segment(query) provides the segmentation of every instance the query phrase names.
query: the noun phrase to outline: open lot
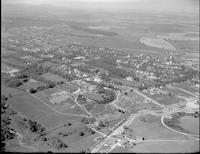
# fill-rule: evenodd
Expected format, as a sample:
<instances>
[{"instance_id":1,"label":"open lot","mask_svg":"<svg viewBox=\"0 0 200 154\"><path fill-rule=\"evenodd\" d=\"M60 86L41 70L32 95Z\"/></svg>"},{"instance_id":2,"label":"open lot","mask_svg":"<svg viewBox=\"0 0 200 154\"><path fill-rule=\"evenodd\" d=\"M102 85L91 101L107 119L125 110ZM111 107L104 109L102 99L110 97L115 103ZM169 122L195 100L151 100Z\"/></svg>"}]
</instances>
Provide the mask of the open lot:
<instances>
[{"instance_id":1,"label":"open lot","mask_svg":"<svg viewBox=\"0 0 200 154\"><path fill-rule=\"evenodd\" d=\"M63 78L59 76L48 72L49 73L46 73L40 76L42 77L53 82L61 82L61 81L65 82L67 81Z\"/></svg>"}]
</instances>

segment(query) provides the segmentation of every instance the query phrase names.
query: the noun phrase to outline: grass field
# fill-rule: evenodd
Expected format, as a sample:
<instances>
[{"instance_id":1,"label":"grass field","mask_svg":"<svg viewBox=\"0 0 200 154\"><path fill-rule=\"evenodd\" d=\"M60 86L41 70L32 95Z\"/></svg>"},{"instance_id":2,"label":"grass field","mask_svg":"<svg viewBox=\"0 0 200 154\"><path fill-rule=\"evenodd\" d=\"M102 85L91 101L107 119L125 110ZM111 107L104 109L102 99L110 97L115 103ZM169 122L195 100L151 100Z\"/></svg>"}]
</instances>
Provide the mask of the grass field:
<instances>
[{"instance_id":1,"label":"grass field","mask_svg":"<svg viewBox=\"0 0 200 154\"><path fill-rule=\"evenodd\" d=\"M29 81L24 83L24 84L20 86L20 88L25 89L29 89L34 88L32 89L37 89L39 87L47 85L46 84L39 81L33 80L35 79L30 79Z\"/></svg>"},{"instance_id":2,"label":"grass field","mask_svg":"<svg viewBox=\"0 0 200 154\"><path fill-rule=\"evenodd\" d=\"M79 87L77 85L70 83L64 83L66 84L59 85L59 87L58 88L62 90L65 90L69 92L73 92L77 91Z\"/></svg>"},{"instance_id":3,"label":"grass field","mask_svg":"<svg viewBox=\"0 0 200 154\"><path fill-rule=\"evenodd\" d=\"M59 76L48 72L49 73L46 73L40 76L42 77L53 82L61 82L61 81L65 82L67 81L63 78Z\"/></svg>"},{"instance_id":4,"label":"grass field","mask_svg":"<svg viewBox=\"0 0 200 154\"><path fill-rule=\"evenodd\" d=\"M180 102L185 100L180 98L179 98L175 96L171 96L158 94L156 94L152 96L148 96L152 98L161 104L168 105L179 103Z\"/></svg>"},{"instance_id":5,"label":"grass field","mask_svg":"<svg viewBox=\"0 0 200 154\"><path fill-rule=\"evenodd\" d=\"M174 87L167 87L166 89L170 91L172 94L180 96L192 97L192 95L181 90L177 89Z\"/></svg>"},{"instance_id":6,"label":"grass field","mask_svg":"<svg viewBox=\"0 0 200 154\"><path fill-rule=\"evenodd\" d=\"M89 92L84 93L83 95L86 97L91 100L98 101L102 101L103 99L100 94L98 94L94 92L89 91Z\"/></svg>"},{"instance_id":7,"label":"grass field","mask_svg":"<svg viewBox=\"0 0 200 154\"><path fill-rule=\"evenodd\" d=\"M199 93L199 88L195 87L195 85L194 85L188 81L187 82L181 83L174 85L174 86L188 91L192 93Z\"/></svg>"},{"instance_id":8,"label":"grass field","mask_svg":"<svg viewBox=\"0 0 200 154\"><path fill-rule=\"evenodd\" d=\"M13 96L16 95L23 93L23 92L15 88L5 86L4 84L1 84L1 95L9 96L9 94Z\"/></svg>"},{"instance_id":9,"label":"grass field","mask_svg":"<svg viewBox=\"0 0 200 154\"><path fill-rule=\"evenodd\" d=\"M1 58L2 62L10 64L12 66L13 65L17 67L18 68L19 67L20 68L24 68L25 66L23 62L19 60L12 58L2 58L2 60Z\"/></svg>"},{"instance_id":10,"label":"grass field","mask_svg":"<svg viewBox=\"0 0 200 154\"><path fill-rule=\"evenodd\" d=\"M88 149L90 147L95 143L94 139L100 135L98 133L92 134L94 135L89 134L86 130L86 127L79 121L75 121L77 122L73 122L71 126L67 126L61 127L60 128L49 131L50 136L55 136L59 138L68 145L69 145L66 152L80 152L84 150L84 151ZM81 136L80 136L79 132L84 132L85 135ZM61 132L62 134L66 134L63 136L58 134Z\"/></svg>"},{"instance_id":11,"label":"grass field","mask_svg":"<svg viewBox=\"0 0 200 154\"><path fill-rule=\"evenodd\" d=\"M36 93L35 96L45 103L53 108L62 114L76 114L77 116L79 115L83 115L87 116L87 113L80 108L70 97L69 94L67 97L66 93L59 95L55 96L51 95L54 94L59 91L57 91L55 88L50 90L49 89Z\"/></svg>"},{"instance_id":12,"label":"grass field","mask_svg":"<svg viewBox=\"0 0 200 154\"><path fill-rule=\"evenodd\" d=\"M161 139L163 140L170 139L179 140L177 139L183 140L187 139L187 137L183 135L178 134L170 130L169 130L163 126L160 120L161 117L159 116L149 115L145 115L145 120L142 119L144 119L143 116L139 117L136 118L130 126L133 130L133 136L139 137L143 137L146 139L144 140L151 139ZM149 118L147 117L150 116Z\"/></svg>"},{"instance_id":13,"label":"grass field","mask_svg":"<svg viewBox=\"0 0 200 154\"><path fill-rule=\"evenodd\" d=\"M44 125L48 128L54 127L64 123L65 122L69 120L73 120L80 119L80 117L71 116L67 115L62 115L56 112L44 104L40 102L36 99L25 92L22 92L16 96L13 97L8 100L8 103L12 105L18 111L22 113L33 120L35 120Z\"/></svg>"}]
</instances>

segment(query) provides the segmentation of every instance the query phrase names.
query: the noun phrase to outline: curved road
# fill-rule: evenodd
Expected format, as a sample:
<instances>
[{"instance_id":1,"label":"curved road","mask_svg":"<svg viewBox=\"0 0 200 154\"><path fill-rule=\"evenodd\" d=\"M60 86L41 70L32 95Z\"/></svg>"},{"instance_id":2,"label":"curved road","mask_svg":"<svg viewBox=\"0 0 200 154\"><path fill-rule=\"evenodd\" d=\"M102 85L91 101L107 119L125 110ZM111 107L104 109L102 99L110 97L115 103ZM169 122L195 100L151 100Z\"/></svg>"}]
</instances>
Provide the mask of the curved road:
<instances>
[{"instance_id":1,"label":"curved road","mask_svg":"<svg viewBox=\"0 0 200 154\"><path fill-rule=\"evenodd\" d=\"M164 122L164 120L165 116L162 116L161 118L161 122L163 125L163 126L172 131L180 134L188 136L192 136L199 137L199 135L192 134L186 133L181 132L173 129L167 126Z\"/></svg>"}]
</instances>

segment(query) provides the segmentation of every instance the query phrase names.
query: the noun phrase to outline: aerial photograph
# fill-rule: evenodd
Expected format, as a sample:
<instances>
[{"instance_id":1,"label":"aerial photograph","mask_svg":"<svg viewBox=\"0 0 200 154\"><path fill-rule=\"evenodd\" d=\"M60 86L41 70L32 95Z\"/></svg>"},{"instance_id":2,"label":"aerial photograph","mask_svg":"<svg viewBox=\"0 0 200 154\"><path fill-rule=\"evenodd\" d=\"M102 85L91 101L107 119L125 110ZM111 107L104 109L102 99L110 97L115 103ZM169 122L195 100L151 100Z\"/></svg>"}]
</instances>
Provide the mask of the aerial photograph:
<instances>
[{"instance_id":1,"label":"aerial photograph","mask_svg":"<svg viewBox=\"0 0 200 154\"><path fill-rule=\"evenodd\" d=\"M200 103L199 96L200 80L199 63L199 0L1 0L1 152L24 153L196 153L200 152L199 107Z\"/></svg>"}]
</instances>

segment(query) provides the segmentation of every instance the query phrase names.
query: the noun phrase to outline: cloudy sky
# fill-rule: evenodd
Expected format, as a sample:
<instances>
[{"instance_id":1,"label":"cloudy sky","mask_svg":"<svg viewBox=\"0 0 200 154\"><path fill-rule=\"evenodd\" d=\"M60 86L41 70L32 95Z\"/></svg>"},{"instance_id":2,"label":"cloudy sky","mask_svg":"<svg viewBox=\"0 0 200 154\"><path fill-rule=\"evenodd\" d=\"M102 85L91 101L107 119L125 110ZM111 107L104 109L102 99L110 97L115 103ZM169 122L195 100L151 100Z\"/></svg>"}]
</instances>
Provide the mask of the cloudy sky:
<instances>
[{"instance_id":1,"label":"cloudy sky","mask_svg":"<svg viewBox=\"0 0 200 154\"><path fill-rule=\"evenodd\" d=\"M3 2L10 3L26 4L35 5L47 5L45 4L56 6L61 6L82 8L91 9L97 9L116 10L130 10L151 11L165 11L170 12L189 13L193 13L198 14L199 12L199 0L3 0Z\"/></svg>"}]
</instances>

